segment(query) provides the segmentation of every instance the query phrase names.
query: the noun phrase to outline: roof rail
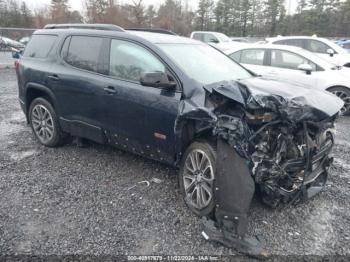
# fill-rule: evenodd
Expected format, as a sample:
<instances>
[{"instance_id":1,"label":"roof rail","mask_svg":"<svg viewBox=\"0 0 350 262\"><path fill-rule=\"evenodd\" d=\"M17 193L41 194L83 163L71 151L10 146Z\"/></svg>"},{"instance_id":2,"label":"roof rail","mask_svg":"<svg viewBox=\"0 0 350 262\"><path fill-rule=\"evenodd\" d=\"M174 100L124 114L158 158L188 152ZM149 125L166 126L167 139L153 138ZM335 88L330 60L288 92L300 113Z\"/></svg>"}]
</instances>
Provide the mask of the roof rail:
<instances>
[{"instance_id":1,"label":"roof rail","mask_svg":"<svg viewBox=\"0 0 350 262\"><path fill-rule=\"evenodd\" d=\"M122 28L118 26L110 24L49 24L45 26L44 29L66 29L70 28L83 29L94 29L98 30L115 31L122 32L126 31Z\"/></svg>"},{"instance_id":2,"label":"roof rail","mask_svg":"<svg viewBox=\"0 0 350 262\"><path fill-rule=\"evenodd\" d=\"M148 32L164 34L173 35L177 36L177 34L169 30L158 28L128 28L125 30L134 31L139 31Z\"/></svg>"}]
</instances>

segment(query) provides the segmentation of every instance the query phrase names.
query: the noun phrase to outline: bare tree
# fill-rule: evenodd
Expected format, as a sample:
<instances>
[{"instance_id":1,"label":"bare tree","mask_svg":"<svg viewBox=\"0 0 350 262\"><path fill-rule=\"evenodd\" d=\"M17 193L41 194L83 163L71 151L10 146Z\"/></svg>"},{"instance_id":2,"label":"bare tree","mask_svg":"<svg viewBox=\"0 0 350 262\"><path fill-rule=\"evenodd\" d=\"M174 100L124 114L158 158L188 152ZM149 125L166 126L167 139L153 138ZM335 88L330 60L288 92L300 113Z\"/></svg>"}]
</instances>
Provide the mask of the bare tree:
<instances>
[{"instance_id":1,"label":"bare tree","mask_svg":"<svg viewBox=\"0 0 350 262\"><path fill-rule=\"evenodd\" d=\"M134 0L131 2L133 2L132 6L133 14L135 21L138 27L144 25L145 19L146 21L145 14L145 8L143 4L143 0Z\"/></svg>"}]
</instances>

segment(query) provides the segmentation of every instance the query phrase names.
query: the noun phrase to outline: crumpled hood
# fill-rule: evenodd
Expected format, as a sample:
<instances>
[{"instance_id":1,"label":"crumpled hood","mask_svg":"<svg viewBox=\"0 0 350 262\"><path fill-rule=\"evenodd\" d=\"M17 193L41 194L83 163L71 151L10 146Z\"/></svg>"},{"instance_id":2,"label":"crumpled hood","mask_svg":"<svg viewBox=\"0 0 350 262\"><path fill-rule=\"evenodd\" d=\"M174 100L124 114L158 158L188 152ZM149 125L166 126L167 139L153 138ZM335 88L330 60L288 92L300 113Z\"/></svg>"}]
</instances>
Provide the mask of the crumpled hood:
<instances>
[{"instance_id":1,"label":"crumpled hood","mask_svg":"<svg viewBox=\"0 0 350 262\"><path fill-rule=\"evenodd\" d=\"M244 105L246 108L255 109L261 108L274 111L280 113L282 118L293 122L310 121L321 121L337 114L344 105L343 101L331 93L306 88L282 81L273 80L260 77L256 77L237 81L226 81L203 87L210 93L215 92Z\"/></svg>"}]
</instances>

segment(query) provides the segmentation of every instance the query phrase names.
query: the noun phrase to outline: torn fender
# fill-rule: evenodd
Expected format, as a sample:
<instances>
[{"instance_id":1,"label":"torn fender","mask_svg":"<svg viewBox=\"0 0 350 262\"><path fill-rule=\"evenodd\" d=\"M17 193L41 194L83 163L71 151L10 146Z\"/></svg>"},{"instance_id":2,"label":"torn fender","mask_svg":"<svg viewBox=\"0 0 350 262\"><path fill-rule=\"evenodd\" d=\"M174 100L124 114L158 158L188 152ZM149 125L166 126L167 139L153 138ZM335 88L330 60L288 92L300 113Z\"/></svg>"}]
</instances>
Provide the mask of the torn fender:
<instances>
[{"instance_id":1,"label":"torn fender","mask_svg":"<svg viewBox=\"0 0 350 262\"><path fill-rule=\"evenodd\" d=\"M215 194L217 205L215 214L218 224L225 228L229 227L228 231L234 231L235 234L242 236L247 232L247 215L255 190L255 184L252 177L245 159L239 156L237 152L225 141L221 139L218 139L217 146L217 164L216 189Z\"/></svg>"}]
</instances>

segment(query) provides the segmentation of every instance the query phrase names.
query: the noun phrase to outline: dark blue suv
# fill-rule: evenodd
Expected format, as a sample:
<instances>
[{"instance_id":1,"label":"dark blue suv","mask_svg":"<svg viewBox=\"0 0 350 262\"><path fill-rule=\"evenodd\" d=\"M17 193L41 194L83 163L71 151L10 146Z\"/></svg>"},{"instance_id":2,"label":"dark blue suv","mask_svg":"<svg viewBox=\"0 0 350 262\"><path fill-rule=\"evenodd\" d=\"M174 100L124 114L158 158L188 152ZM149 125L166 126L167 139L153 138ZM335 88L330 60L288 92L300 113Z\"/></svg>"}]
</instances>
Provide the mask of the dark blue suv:
<instances>
[{"instance_id":1,"label":"dark blue suv","mask_svg":"<svg viewBox=\"0 0 350 262\"><path fill-rule=\"evenodd\" d=\"M207 237L242 250L256 251L254 241L242 238L246 231L246 215L253 195L256 190L264 203L274 207L311 197L321 190L327 179L327 168L333 160L328 156L334 143L333 124L344 102L329 93L306 89L291 83L277 81L256 76L211 46L190 39L159 32L126 31L119 27L110 25L50 25L35 32L16 67L18 79L20 103L38 141L45 146L54 147L62 144L67 136L74 136L112 145L152 159L179 167L179 183L186 203L195 214L210 218L206 223L207 231L202 233Z\"/></svg>"}]
</instances>

